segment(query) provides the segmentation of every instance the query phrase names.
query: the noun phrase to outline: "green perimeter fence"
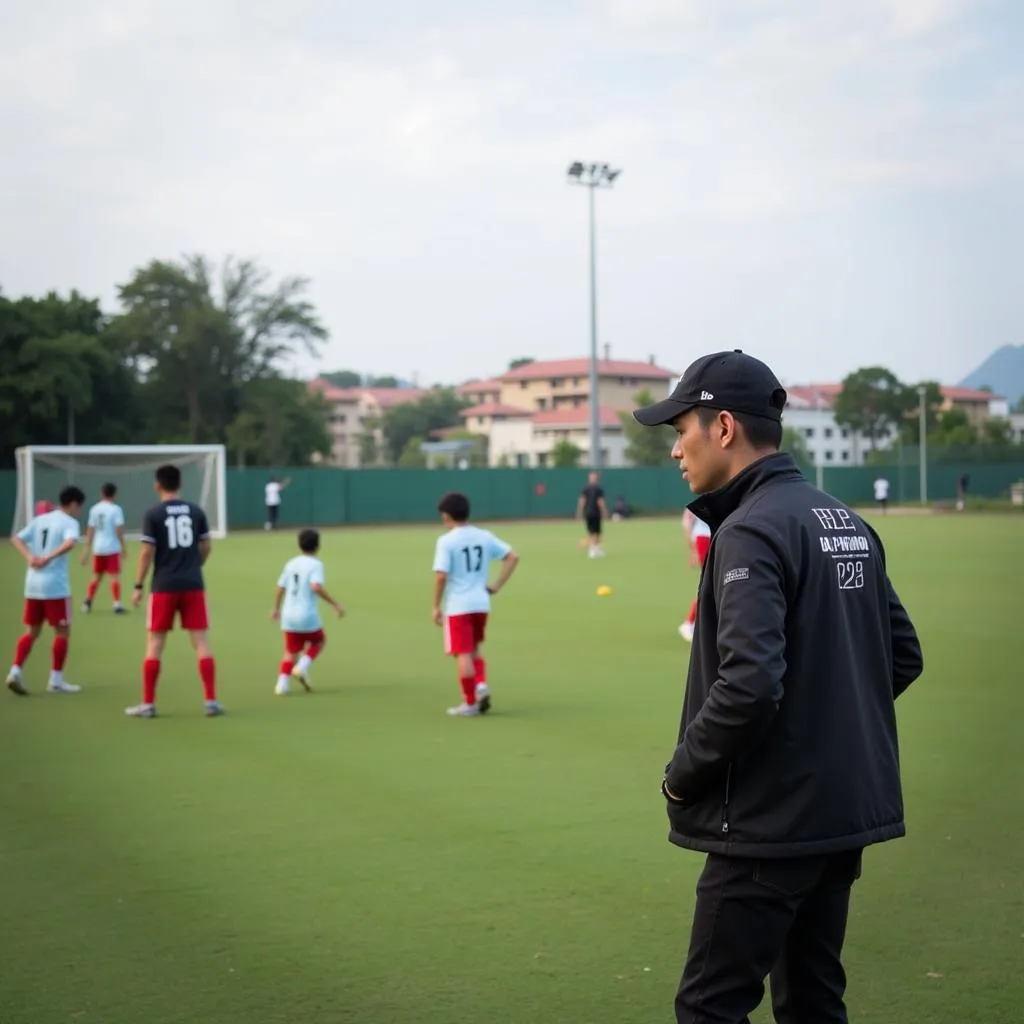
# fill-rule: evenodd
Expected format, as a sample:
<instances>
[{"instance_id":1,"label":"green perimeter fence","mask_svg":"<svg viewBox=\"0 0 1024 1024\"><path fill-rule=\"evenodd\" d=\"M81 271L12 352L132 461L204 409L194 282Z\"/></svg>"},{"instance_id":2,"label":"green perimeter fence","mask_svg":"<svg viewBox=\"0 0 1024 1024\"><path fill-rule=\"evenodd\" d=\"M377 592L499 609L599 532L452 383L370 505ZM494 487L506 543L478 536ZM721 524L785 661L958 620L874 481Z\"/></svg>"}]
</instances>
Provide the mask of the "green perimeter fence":
<instances>
[{"instance_id":1,"label":"green perimeter fence","mask_svg":"<svg viewBox=\"0 0 1024 1024\"><path fill-rule=\"evenodd\" d=\"M586 476L586 470L527 469L429 470L348 470L281 467L227 470L228 529L259 528L264 520L264 486L271 474L292 479L283 494L280 521L282 526L433 522L438 498L446 491L459 489L471 497L475 520L571 517ZM642 514L678 513L691 496L674 466L663 467L604 470L601 477L610 507L621 493L631 508ZM918 503L920 498L918 465L898 465L824 468L824 489L850 505L870 505L873 500L873 481L881 474L889 479L892 503ZM955 500L957 479L964 473L969 474L971 497L1008 498L1011 484L1024 479L1024 462L942 463L928 467L928 501L938 503ZM13 519L17 474L0 470L0 531L7 530ZM810 480L815 481L814 468L803 469Z\"/></svg>"}]
</instances>

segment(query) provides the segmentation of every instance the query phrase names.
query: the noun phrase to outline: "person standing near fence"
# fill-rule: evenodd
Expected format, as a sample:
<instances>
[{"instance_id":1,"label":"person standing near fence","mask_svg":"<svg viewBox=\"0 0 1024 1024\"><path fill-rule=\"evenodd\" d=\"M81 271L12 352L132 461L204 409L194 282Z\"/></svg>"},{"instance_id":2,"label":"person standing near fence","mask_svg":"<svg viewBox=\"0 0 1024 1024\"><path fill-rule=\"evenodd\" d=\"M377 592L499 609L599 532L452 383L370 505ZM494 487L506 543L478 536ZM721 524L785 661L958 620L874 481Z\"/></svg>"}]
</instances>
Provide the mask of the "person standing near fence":
<instances>
[{"instance_id":1,"label":"person standing near fence","mask_svg":"<svg viewBox=\"0 0 1024 1024\"><path fill-rule=\"evenodd\" d=\"M265 531L275 530L278 522L281 503L281 492L290 484L290 477L280 481L275 476L271 476L265 487L265 506L266 510Z\"/></svg>"}]
</instances>

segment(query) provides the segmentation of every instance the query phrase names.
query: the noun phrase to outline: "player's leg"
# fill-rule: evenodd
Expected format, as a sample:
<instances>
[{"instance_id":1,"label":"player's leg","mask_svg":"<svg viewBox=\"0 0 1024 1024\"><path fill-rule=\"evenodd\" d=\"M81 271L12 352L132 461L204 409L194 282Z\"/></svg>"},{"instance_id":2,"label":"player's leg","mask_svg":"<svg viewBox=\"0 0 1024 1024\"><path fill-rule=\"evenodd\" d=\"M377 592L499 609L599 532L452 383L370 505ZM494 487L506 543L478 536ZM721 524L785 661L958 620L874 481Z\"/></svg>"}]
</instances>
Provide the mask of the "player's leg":
<instances>
[{"instance_id":1,"label":"player's leg","mask_svg":"<svg viewBox=\"0 0 1024 1024\"><path fill-rule=\"evenodd\" d=\"M44 602L33 599L25 599L23 622L27 630L17 641L11 667L6 679L6 686L14 693L21 696L29 694L22 679L22 668L41 632L45 619Z\"/></svg>"},{"instance_id":2,"label":"player's leg","mask_svg":"<svg viewBox=\"0 0 1024 1024\"><path fill-rule=\"evenodd\" d=\"M473 664L476 702L481 714L486 714L492 707L491 695L487 681L487 665L482 653L482 646L486 637L486 626L488 617L486 613L479 613L474 616L474 633L475 649L473 653Z\"/></svg>"},{"instance_id":3,"label":"player's leg","mask_svg":"<svg viewBox=\"0 0 1024 1024\"><path fill-rule=\"evenodd\" d=\"M289 692L292 673L298 656L302 651L305 644L305 635L300 633L284 632L284 654L280 663L278 679L275 688L275 694L283 696Z\"/></svg>"},{"instance_id":4,"label":"player's leg","mask_svg":"<svg viewBox=\"0 0 1024 1024\"><path fill-rule=\"evenodd\" d=\"M448 714L455 716L474 716L480 714L476 699L476 688L474 662L474 654L477 648L472 616L468 615L446 616L444 624L446 653L455 657L463 701L460 705L448 709Z\"/></svg>"},{"instance_id":5,"label":"player's leg","mask_svg":"<svg viewBox=\"0 0 1024 1024\"><path fill-rule=\"evenodd\" d=\"M313 632L302 635L303 647L301 656L296 663L291 674L307 691L311 692L311 685L309 679L309 672L312 664L320 654L326 642L326 637L321 629Z\"/></svg>"},{"instance_id":6,"label":"player's leg","mask_svg":"<svg viewBox=\"0 0 1024 1024\"><path fill-rule=\"evenodd\" d=\"M47 689L50 693L78 693L82 687L68 683L64 678L63 669L66 661L69 645L71 622L72 599L69 597L60 601L48 602L48 620L55 633L51 654L51 671Z\"/></svg>"},{"instance_id":7,"label":"player's leg","mask_svg":"<svg viewBox=\"0 0 1024 1024\"><path fill-rule=\"evenodd\" d=\"M142 700L140 704L125 709L125 714L131 717L151 718L156 716L155 698L161 667L162 657L167 635L173 628L178 605L177 601L178 595L173 593L150 593L147 608L147 638L145 654L142 669Z\"/></svg>"},{"instance_id":8,"label":"player's leg","mask_svg":"<svg viewBox=\"0 0 1024 1024\"><path fill-rule=\"evenodd\" d=\"M197 657L200 677L203 684L205 712L208 717L213 717L223 713L223 709L217 700L216 691L216 665L209 642L207 628L197 629L191 629L185 626L189 633L192 645ZM198 621L198 616L191 619L191 621ZM183 613L183 626L185 618Z\"/></svg>"},{"instance_id":9,"label":"player's leg","mask_svg":"<svg viewBox=\"0 0 1024 1024\"><path fill-rule=\"evenodd\" d=\"M680 626L679 633L686 641L693 641L698 604L696 596L691 605L687 620ZM694 541L694 552L696 557L697 565L702 569L708 555L710 546L710 537L704 536L698 536Z\"/></svg>"},{"instance_id":10,"label":"player's leg","mask_svg":"<svg viewBox=\"0 0 1024 1024\"><path fill-rule=\"evenodd\" d=\"M101 583L102 578L104 574L103 568L104 560L102 556L94 555L92 561L92 576L88 585L85 598L83 602L82 611L86 614L90 614L95 595Z\"/></svg>"},{"instance_id":11,"label":"player's leg","mask_svg":"<svg viewBox=\"0 0 1024 1024\"><path fill-rule=\"evenodd\" d=\"M125 610L121 602L121 557L118 553L109 557L108 562L108 572L110 576L110 582L111 594L113 602L113 610L115 614L123 614Z\"/></svg>"}]
</instances>

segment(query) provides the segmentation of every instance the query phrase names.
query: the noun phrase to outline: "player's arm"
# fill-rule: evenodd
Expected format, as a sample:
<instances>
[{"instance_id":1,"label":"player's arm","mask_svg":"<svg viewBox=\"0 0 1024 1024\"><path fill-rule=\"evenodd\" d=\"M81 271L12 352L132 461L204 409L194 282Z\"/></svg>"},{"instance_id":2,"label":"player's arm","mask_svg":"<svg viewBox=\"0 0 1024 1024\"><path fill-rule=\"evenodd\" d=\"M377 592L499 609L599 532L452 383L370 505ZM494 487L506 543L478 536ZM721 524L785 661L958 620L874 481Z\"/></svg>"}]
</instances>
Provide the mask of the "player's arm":
<instances>
[{"instance_id":1,"label":"player's arm","mask_svg":"<svg viewBox=\"0 0 1024 1024\"><path fill-rule=\"evenodd\" d=\"M71 551L76 546L80 536L76 533L66 537L56 549L48 554L41 556L37 559L38 567L43 567L53 561Z\"/></svg>"},{"instance_id":2,"label":"player's arm","mask_svg":"<svg viewBox=\"0 0 1024 1024\"><path fill-rule=\"evenodd\" d=\"M575 518L578 519L582 517L583 510L584 506L585 498L583 494L581 494L578 499L575 514Z\"/></svg>"},{"instance_id":3,"label":"player's arm","mask_svg":"<svg viewBox=\"0 0 1024 1024\"><path fill-rule=\"evenodd\" d=\"M277 621L280 617L281 606L286 592L285 586L279 583L276 589L275 600L271 615L272 620Z\"/></svg>"},{"instance_id":4,"label":"player's arm","mask_svg":"<svg viewBox=\"0 0 1024 1024\"><path fill-rule=\"evenodd\" d=\"M509 549L500 560L502 564L501 570L495 581L487 589L493 595L497 594L504 586L517 568L520 559L516 551Z\"/></svg>"},{"instance_id":5,"label":"player's arm","mask_svg":"<svg viewBox=\"0 0 1024 1024\"><path fill-rule=\"evenodd\" d=\"M598 508L603 518L608 518L608 511L603 492L598 499Z\"/></svg>"},{"instance_id":6,"label":"player's arm","mask_svg":"<svg viewBox=\"0 0 1024 1024\"><path fill-rule=\"evenodd\" d=\"M211 554L212 546L209 524L204 510L199 509L197 517L198 537L198 548L201 560L201 564L205 566Z\"/></svg>"},{"instance_id":7,"label":"player's arm","mask_svg":"<svg viewBox=\"0 0 1024 1024\"><path fill-rule=\"evenodd\" d=\"M313 593L331 607L333 608L339 617L345 616L344 608L327 592L322 583L315 581L310 585Z\"/></svg>"},{"instance_id":8,"label":"player's arm","mask_svg":"<svg viewBox=\"0 0 1024 1024\"><path fill-rule=\"evenodd\" d=\"M117 525L116 530L120 545L120 554L127 554L127 548L123 523Z\"/></svg>"},{"instance_id":9,"label":"player's arm","mask_svg":"<svg viewBox=\"0 0 1024 1024\"><path fill-rule=\"evenodd\" d=\"M89 554L92 548L95 534L95 529L91 524L87 527L81 561L82 566L88 563Z\"/></svg>"},{"instance_id":10,"label":"player's arm","mask_svg":"<svg viewBox=\"0 0 1024 1024\"><path fill-rule=\"evenodd\" d=\"M442 538L436 543L433 567L435 576L434 580L432 614L432 619L436 625L441 625L443 620L442 603L451 564L451 555Z\"/></svg>"},{"instance_id":11,"label":"player's arm","mask_svg":"<svg viewBox=\"0 0 1024 1024\"><path fill-rule=\"evenodd\" d=\"M35 557L21 535L13 535L10 539L11 543L27 562L31 565L35 559Z\"/></svg>"}]
</instances>

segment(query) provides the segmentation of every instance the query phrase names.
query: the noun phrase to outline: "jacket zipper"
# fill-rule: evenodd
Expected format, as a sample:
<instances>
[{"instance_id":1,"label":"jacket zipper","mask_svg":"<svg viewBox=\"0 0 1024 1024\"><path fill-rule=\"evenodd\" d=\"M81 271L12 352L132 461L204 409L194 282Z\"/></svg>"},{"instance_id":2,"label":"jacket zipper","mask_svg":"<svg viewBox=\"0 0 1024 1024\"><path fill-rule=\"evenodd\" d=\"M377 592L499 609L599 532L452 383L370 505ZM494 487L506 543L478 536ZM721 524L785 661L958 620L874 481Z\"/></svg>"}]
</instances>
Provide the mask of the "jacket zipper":
<instances>
[{"instance_id":1,"label":"jacket zipper","mask_svg":"<svg viewBox=\"0 0 1024 1024\"><path fill-rule=\"evenodd\" d=\"M726 835L730 828L728 819L730 794L731 788L732 764L730 764L727 771L727 776L725 786L725 793L721 821L721 832Z\"/></svg>"}]
</instances>

